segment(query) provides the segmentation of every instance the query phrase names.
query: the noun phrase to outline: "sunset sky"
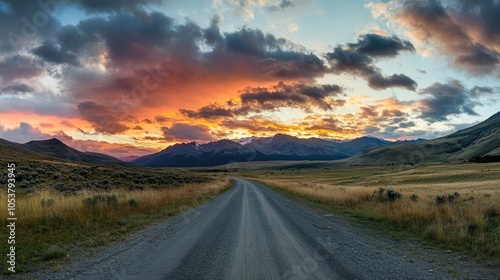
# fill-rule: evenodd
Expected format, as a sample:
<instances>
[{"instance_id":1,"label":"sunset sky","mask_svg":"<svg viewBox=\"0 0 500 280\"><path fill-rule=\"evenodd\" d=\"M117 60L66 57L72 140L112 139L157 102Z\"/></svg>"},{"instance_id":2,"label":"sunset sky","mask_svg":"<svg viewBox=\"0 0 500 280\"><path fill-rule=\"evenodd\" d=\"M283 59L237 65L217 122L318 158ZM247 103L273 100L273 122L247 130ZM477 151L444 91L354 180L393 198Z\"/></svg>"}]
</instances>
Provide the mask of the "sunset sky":
<instances>
[{"instance_id":1,"label":"sunset sky","mask_svg":"<svg viewBox=\"0 0 500 280\"><path fill-rule=\"evenodd\" d=\"M293 136L348 139L368 135L389 139L435 138L472 125L498 112L500 91L500 0L415 1L249 0L48 0L34 1L0 0L0 138L22 143L35 139L58 138L78 150L102 152L116 156L141 155L160 150L174 143L195 141L202 142L286 133Z\"/></svg>"}]
</instances>

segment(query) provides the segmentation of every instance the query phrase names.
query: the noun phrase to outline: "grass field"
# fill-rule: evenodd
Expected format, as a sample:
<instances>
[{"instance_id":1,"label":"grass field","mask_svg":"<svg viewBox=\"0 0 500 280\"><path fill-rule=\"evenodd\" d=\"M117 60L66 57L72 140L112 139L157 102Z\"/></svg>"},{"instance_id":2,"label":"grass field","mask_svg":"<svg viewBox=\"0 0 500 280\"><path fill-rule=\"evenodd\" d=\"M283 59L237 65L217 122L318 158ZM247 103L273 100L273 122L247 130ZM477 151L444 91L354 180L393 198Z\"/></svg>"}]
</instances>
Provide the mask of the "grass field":
<instances>
[{"instance_id":1,"label":"grass field","mask_svg":"<svg viewBox=\"0 0 500 280\"><path fill-rule=\"evenodd\" d=\"M500 255L500 163L489 164L431 164L414 166L348 167L300 169L277 168L272 170L246 170L236 174L248 178L255 179L275 189L297 198L312 202L327 210L345 214L384 230L390 229L393 236L401 236L407 234L451 250L460 251L471 255L479 259L498 259Z\"/></svg>"},{"instance_id":2,"label":"grass field","mask_svg":"<svg viewBox=\"0 0 500 280\"><path fill-rule=\"evenodd\" d=\"M94 248L112 241L124 239L131 233L147 225L175 215L183 211L201 204L230 188L231 182L224 176L199 175L180 170L171 170L140 168L127 168L111 166L100 166L53 161L26 161L17 163L16 174L16 256L16 272L33 270L41 266L57 267L72 259L72 254L76 252L90 252L89 248ZM7 205L0 213L3 227L0 231L0 248L0 252L8 252ZM0 201L7 202L7 192L5 186L0 191ZM7 273L6 254L3 254L1 265L3 273ZM1 177L6 183L7 163L0 172Z\"/></svg>"}]
</instances>

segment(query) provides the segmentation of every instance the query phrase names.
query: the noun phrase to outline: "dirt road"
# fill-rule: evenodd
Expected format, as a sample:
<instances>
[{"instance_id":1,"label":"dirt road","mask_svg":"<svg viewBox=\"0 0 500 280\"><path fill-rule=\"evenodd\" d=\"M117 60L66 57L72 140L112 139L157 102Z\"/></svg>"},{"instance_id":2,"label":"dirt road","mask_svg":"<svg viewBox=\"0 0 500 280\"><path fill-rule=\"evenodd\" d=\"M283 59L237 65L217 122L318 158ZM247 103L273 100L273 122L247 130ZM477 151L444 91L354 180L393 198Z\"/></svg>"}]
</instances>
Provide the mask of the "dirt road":
<instances>
[{"instance_id":1,"label":"dirt road","mask_svg":"<svg viewBox=\"0 0 500 280\"><path fill-rule=\"evenodd\" d=\"M448 274L450 269L441 268L438 263L428 263L409 254L399 253L390 247L392 241L388 238L384 239L361 233L332 216L319 213L287 199L266 187L248 180L236 179L236 184L232 189L208 203L161 224L152 227L138 234L130 241L113 246L88 259L79 261L69 270L46 276L47 279L266 279L447 279L464 276L459 272Z\"/></svg>"}]
</instances>

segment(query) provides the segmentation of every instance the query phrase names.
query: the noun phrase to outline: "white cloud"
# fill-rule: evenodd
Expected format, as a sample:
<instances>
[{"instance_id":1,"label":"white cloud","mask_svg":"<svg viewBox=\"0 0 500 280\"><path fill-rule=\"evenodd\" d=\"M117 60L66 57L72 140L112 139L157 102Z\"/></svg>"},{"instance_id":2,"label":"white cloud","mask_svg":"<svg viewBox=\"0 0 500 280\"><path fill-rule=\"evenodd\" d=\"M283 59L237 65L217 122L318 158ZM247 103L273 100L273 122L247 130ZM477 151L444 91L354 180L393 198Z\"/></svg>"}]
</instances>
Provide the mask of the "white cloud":
<instances>
[{"instance_id":1,"label":"white cloud","mask_svg":"<svg viewBox=\"0 0 500 280\"><path fill-rule=\"evenodd\" d=\"M7 128L3 126L0 126L0 138L10 141L20 143L24 143L28 142L32 140L42 140L52 138L52 136L48 134L42 133L39 129L34 127L27 123L21 122L18 127L12 128Z\"/></svg>"}]
</instances>

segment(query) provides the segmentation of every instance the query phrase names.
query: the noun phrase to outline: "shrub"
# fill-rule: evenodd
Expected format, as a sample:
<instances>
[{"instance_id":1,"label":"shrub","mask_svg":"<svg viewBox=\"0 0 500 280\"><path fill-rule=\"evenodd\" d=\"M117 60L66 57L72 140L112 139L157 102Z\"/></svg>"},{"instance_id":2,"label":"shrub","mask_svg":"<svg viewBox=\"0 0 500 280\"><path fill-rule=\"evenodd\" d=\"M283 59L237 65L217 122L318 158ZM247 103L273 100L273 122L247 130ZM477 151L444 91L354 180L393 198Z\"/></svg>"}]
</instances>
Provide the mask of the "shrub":
<instances>
[{"instance_id":1,"label":"shrub","mask_svg":"<svg viewBox=\"0 0 500 280\"><path fill-rule=\"evenodd\" d=\"M80 169L78 173L82 176L87 176L91 174L91 172L89 170L85 169Z\"/></svg>"},{"instance_id":2,"label":"shrub","mask_svg":"<svg viewBox=\"0 0 500 280\"><path fill-rule=\"evenodd\" d=\"M130 198L128 201L129 206L133 208L136 208L137 206L137 202L134 198Z\"/></svg>"},{"instance_id":3,"label":"shrub","mask_svg":"<svg viewBox=\"0 0 500 280\"><path fill-rule=\"evenodd\" d=\"M65 183L61 182L59 182L55 184L54 188L58 191L63 192L67 190L68 188Z\"/></svg>"},{"instance_id":4,"label":"shrub","mask_svg":"<svg viewBox=\"0 0 500 280\"><path fill-rule=\"evenodd\" d=\"M56 245L52 245L44 252L43 257L44 260L49 260L58 259L62 257L66 256L66 254L64 250L60 247Z\"/></svg>"},{"instance_id":5,"label":"shrub","mask_svg":"<svg viewBox=\"0 0 500 280\"><path fill-rule=\"evenodd\" d=\"M444 195L440 195L436 196L436 203L438 204L442 204L446 202L452 202L459 197L460 197L460 194L458 192L454 192L453 194Z\"/></svg>"},{"instance_id":6,"label":"shrub","mask_svg":"<svg viewBox=\"0 0 500 280\"><path fill-rule=\"evenodd\" d=\"M419 200L419 199L418 195L414 194L413 193L410 197L411 200L415 202Z\"/></svg>"},{"instance_id":7,"label":"shrub","mask_svg":"<svg viewBox=\"0 0 500 280\"><path fill-rule=\"evenodd\" d=\"M388 189L386 193L388 198L390 201L394 201L401 198L401 193L393 189Z\"/></svg>"},{"instance_id":8,"label":"shrub","mask_svg":"<svg viewBox=\"0 0 500 280\"><path fill-rule=\"evenodd\" d=\"M379 188L374 194L377 199L382 202L389 201L393 202L394 201L401 198L402 196L402 194L398 191L393 189L389 189Z\"/></svg>"},{"instance_id":9,"label":"shrub","mask_svg":"<svg viewBox=\"0 0 500 280\"><path fill-rule=\"evenodd\" d=\"M436 203L438 204L442 204L446 202L446 197L443 195L437 195L436 198Z\"/></svg>"}]
</instances>

